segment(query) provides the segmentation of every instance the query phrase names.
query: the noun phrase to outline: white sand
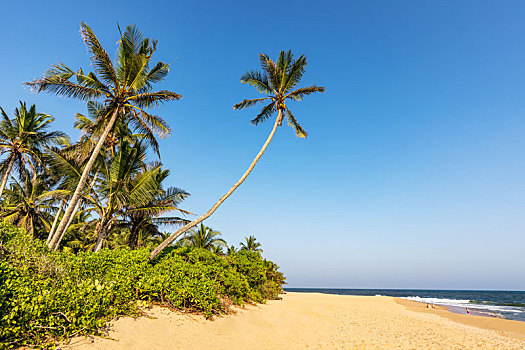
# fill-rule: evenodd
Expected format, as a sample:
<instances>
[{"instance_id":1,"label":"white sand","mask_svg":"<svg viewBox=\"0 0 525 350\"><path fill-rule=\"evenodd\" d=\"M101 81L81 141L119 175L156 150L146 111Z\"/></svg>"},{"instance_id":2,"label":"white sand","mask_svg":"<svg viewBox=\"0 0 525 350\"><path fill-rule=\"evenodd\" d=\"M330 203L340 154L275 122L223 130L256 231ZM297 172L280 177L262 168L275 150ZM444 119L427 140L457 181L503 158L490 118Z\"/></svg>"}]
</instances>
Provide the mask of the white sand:
<instances>
[{"instance_id":1,"label":"white sand","mask_svg":"<svg viewBox=\"0 0 525 350\"><path fill-rule=\"evenodd\" d=\"M209 322L201 316L183 314L159 308L151 309L149 314L155 318L122 318L116 321L109 336L117 340L76 338L63 349L124 349L128 350L137 349L508 349L525 349L525 338L520 339L525 333L525 323L505 320L491 320L501 326L499 330L485 329L455 321L439 314L442 310L435 310L439 313L417 311L417 306L400 303L390 297L345 296L310 293L287 293L281 301L271 301L264 305L248 306L234 315L219 317ZM476 325L477 316L466 320ZM460 317L473 316L454 315Z\"/></svg>"}]
</instances>

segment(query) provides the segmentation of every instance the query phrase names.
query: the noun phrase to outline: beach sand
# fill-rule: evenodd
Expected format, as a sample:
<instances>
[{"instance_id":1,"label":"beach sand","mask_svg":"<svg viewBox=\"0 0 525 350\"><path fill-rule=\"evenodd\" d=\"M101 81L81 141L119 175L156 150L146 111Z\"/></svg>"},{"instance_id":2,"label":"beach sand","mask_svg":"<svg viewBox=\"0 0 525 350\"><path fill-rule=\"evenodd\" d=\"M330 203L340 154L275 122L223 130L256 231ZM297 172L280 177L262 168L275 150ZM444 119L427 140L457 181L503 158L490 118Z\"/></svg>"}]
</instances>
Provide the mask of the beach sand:
<instances>
[{"instance_id":1,"label":"beach sand","mask_svg":"<svg viewBox=\"0 0 525 350\"><path fill-rule=\"evenodd\" d=\"M115 340L99 338L76 338L61 349L111 350L124 349L128 350L139 349L508 349L525 349L525 322L514 321L483 317L454 314L442 309L426 309L424 304L388 297L330 295L313 293L286 293L281 301L269 301L266 305L248 306L243 309L238 309L235 315L217 317L210 321L198 315L184 314L157 307L147 311L152 318L142 317L137 319L125 317L115 321L109 336Z\"/></svg>"}]
</instances>

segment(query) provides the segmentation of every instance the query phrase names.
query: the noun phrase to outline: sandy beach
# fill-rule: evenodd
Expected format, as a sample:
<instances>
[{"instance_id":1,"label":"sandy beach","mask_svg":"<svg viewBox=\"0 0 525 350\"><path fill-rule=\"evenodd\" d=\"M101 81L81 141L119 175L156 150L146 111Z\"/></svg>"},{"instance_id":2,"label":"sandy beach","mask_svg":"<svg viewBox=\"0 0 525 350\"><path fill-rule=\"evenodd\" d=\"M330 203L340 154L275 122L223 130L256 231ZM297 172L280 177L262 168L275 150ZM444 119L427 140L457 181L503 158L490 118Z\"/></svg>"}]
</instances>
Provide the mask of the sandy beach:
<instances>
[{"instance_id":1,"label":"sandy beach","mask_svg":"<svg viewBox=\"0 0 525 350\"><path fill-rule=\"evenodd\" d=\"M281 301L271 301L264 305L247 306L233 315L218 317L211 321L205 320L202 316L185 314L161 308L154 308L148 311L149 316L136 319L126 317L115 321L107 339L98 337L90 338L76 338L61 349L106 349L110 350L125 349L287 349L525 349L525 322L483 317L454 314L442 309L426 309L424 304L388 297L348 296L311 293L286 293Z\"/></svg>"}]
</instances>

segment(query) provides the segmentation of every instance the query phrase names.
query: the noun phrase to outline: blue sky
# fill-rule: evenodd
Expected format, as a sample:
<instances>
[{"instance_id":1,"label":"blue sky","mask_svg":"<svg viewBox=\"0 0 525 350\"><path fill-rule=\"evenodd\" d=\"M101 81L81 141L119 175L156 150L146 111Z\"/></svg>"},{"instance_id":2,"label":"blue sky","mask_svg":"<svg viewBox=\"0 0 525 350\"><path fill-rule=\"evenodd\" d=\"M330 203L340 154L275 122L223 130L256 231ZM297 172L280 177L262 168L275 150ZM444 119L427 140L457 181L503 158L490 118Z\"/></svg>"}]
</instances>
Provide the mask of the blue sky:
<instances>
[{"instance_id":1,"label":"blue sky","mask_svg":"<svg viewBox=\"0 0 525 350\"><path fill-rule=\"evenodd\" d=\"M173 171L169 183L193 194L182 207L196 213L204 213L242 174L270 132L271 122L254 128L248 122L256 111L232 111L233 103L258 96L254 88L240 84L239 78L246 70L258 68L259 51L275 57L281 49L307 55L309 62L304 83L326 86L326 94L312 96L290 107L310 135L306 140L296 138L290 128L281 127L269 149L248 179L206 224L222 232L227 241L236 244L252 233L263 245L265 255L280 264L291 287L493 289L525 289L524 267L525 219L525 47L524 2L464 1L459 2L413 1L288 1L281 4L243 1L159 1L153 2L123 1L78 3L67 1L20 1L0 4L0 78L0 105L11 112L20 99L36 104L39 110L56 116L55 126L75 136L72 117L86 108L82 102L31 92L21 84L40 76L51 64L62 62L74 68L89 69L89 59L78 32L81 19L89 24L112 56L118 37L117 25L136 24L147 36L159 39L157 59L173 63L167 81L158 86L183 94L183 99L156 110L170 123L174 134L161 142L162 162Z\"/></svg>"}]
</instances>

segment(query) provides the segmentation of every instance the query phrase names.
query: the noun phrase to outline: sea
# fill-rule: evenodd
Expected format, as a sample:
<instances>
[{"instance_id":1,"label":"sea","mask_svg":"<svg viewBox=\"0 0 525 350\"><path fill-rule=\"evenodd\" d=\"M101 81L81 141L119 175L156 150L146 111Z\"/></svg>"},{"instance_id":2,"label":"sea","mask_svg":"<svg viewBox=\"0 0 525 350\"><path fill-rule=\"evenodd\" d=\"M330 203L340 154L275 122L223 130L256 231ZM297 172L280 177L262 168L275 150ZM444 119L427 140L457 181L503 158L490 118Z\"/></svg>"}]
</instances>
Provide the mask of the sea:
<instances>
[{"instance_id":1,"label":"sea","mask_svg":"<svg viewBox=\"0 0 525 350\"><path fill-rule=\"evenodd\" d=\"M325 289L303 288L285 288L285 291L296 292L336 294L341 295L374 296L388 296L397 297L420 302L445 306L450 307L452 312L465 313L466 307L474 314L485 315L521 321L525 321L525 291L488 291L466 290L416 290L394 289Z\"/></svg>"}]
</instances>

